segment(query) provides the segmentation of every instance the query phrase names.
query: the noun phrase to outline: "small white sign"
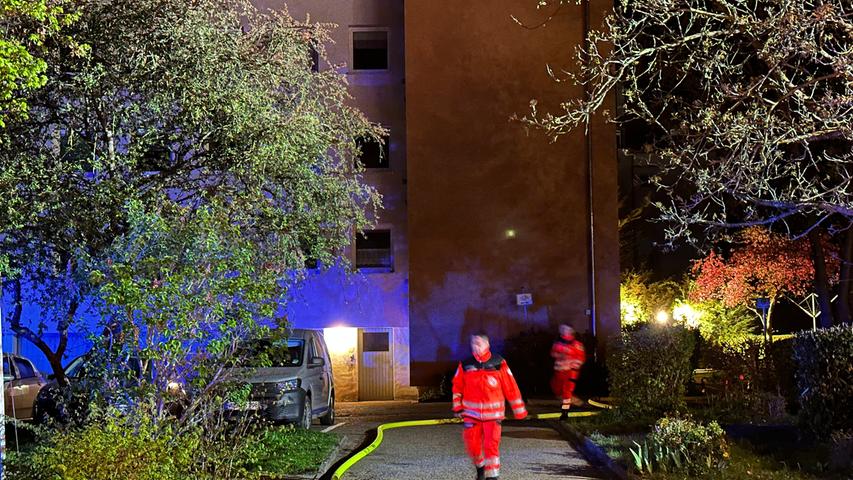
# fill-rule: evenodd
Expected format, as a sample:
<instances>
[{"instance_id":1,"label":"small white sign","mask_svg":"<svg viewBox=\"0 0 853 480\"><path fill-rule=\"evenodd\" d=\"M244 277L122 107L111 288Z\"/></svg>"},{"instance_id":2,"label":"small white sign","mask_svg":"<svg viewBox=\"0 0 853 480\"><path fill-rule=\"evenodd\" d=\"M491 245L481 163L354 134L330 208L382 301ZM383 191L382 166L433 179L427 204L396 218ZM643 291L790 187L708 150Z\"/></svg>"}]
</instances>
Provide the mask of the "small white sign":
<instances>
[{"instance_id":1,"label":"small white sign","mask_svg":"<svg viewBox=\"0 0 853 480\"><path fill-rule=\"evenodd\" d=\"M517 305L522 306L532 305L533 301L532 294L528 293L524 293L522 294L518 294L516 295Z\"/></svg>"}]
</instances>

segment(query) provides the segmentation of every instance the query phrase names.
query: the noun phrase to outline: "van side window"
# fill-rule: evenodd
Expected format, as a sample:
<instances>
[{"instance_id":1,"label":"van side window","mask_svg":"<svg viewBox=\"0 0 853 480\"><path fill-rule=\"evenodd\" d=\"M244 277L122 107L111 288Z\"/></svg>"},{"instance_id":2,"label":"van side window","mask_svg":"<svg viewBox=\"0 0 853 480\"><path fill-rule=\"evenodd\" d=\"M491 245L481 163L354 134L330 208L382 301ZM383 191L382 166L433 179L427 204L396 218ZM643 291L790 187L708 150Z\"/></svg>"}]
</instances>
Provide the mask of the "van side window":
<instances>
[{"instance_id":1,"label":"van side window","mask_svg":"<svg viewBox=\"0 0 853 480\"><path fill-rule=\"evenodd\" d=\"M328 356L325 348L324 347L324 343L322 337L319 336L315 336L316 345L317 349L318 355L326 361L329 361Z\"/></svg>"},{"instance_id":2,"label":"van side window","mask_svg":"<svg viewBox=\"0 0 853 480\"><path fill-rule=\"evenodd\" d=\"M314 339L311 335L306 343L307 351L306 360L309 364L316 355L315 350Z\"/></svg>"}]
</instances>

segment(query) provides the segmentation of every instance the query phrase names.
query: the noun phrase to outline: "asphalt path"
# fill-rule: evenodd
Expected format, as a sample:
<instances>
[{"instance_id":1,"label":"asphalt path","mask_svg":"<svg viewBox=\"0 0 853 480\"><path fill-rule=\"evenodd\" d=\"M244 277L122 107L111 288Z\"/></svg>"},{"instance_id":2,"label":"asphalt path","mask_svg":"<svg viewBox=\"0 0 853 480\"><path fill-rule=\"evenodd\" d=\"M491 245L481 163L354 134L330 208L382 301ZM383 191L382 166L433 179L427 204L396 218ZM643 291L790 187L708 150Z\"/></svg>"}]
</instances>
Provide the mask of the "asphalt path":
<instances>
[{"instance_id":1,"label":"asphalt path","mask_svg":"<svg viewBox=\"0 0 853 480\"><path fill-rule=\"evenodd\" d=\"M444 425L400 428L387 431L380 447L352 467L344 476L344 480L381 480L390 479L433 480L445 480L475 479L475 471L465 453L461 437L462 425ZM544 421L508 422L504 424L501 448L501 480L511 480L597 479L604 477L550 427Z\"/></svg>"}]
</instances>

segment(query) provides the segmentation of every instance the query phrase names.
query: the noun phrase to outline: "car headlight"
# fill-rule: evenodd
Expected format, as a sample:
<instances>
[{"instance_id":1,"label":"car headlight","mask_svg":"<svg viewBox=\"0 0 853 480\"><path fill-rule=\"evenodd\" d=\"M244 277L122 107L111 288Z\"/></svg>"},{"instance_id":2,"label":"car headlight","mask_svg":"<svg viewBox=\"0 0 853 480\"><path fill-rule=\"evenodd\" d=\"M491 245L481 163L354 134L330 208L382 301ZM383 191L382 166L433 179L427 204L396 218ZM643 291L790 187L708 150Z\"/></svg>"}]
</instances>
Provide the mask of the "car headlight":
<instances>
[{"instance_id":1,"label":"car headlight","mask_svg":"<svg viewBox=\"0 0 853 480\"><path fill-rule=\"evenodd\" d=\"M281 392L285 392L295 390L299 388L301 384L301 380L297 378L298 379L293 379L282 382L277 383L277 389Z\"/></svg>"}]
</instances>

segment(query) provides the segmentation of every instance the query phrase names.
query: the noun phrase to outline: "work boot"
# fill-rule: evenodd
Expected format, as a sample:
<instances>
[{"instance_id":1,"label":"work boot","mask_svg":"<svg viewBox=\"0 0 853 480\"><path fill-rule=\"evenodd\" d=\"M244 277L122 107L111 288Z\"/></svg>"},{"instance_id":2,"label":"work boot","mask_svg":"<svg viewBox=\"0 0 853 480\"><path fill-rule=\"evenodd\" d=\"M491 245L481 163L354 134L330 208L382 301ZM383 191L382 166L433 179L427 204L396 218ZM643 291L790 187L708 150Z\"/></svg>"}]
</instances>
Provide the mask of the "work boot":
<instances>
[{"instance_id":1,"label":"work boot","mask_svg":"<svg viewBox=\"0 0 853 480\"><path fill-rule=\"evenodd\" d=\"M479 480L485 480L484 467L477 467L477 475L476 479Z\"/></svg>"},{"instance_id":2,"label":"work boot","mask_svg":"<svg viewBox=\"0 0 853 480\"><path fill-rule=\"evenodd\" d=\"M488 477L483 480L498 480L498 477Z\"/></svg>"},{"instance_id":3,"label":"work boot","mask_svg":"<svg viewBox=\"0 0 853 480\"><path fill-rule=\"evenodd\" d=\"M568 420L569 416L568 417L569 410L564 409L564 410L561 411L561 414L559 418L560 421L564 421Z\"/></svg>"}]
</instances>

